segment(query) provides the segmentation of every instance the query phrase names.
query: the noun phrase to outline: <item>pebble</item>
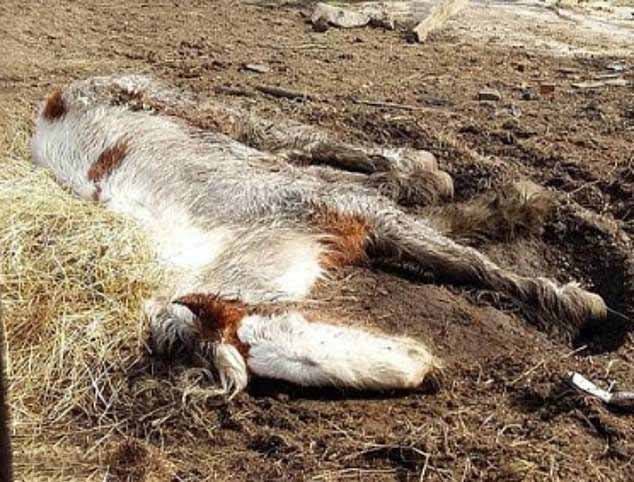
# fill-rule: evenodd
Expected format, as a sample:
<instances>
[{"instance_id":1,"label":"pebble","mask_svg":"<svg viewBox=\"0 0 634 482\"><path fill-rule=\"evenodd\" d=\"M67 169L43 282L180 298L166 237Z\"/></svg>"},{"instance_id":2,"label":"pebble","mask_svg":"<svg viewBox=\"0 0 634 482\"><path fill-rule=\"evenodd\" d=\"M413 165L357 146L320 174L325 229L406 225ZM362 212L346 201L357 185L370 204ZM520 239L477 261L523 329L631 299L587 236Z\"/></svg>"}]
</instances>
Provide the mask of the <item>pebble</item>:
<instances>
[{"instance_id":1,"label":"pebble","mask_svg":"<svg viewBox=\"0 0 634 482\"><path fill-rule=\"evenodd\" d=\"M485 89L480 91L478 95L478 99L481 101L497 101L501 100L502 97L499 91L492 89Z\"/></svg>"},{"instance_id":2,"label":"pebble","mask_svg":"<svg viewBox=\"0 0 634 482\"><path fill-rule=\"evenodd\" d=\"M258 73L267 73L271 70L269 66L262 64L245 64L243 69L250 71Z\"/></svg>"}]
</instances>

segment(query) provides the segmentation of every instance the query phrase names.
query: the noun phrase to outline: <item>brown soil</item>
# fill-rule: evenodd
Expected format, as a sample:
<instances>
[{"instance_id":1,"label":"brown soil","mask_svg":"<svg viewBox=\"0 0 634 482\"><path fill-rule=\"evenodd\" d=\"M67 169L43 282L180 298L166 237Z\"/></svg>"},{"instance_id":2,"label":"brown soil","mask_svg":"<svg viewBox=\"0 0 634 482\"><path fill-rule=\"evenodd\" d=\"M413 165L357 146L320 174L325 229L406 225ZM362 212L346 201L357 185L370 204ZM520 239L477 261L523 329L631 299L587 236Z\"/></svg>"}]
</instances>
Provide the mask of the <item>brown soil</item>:
<instances>
[{"instance_id":1,"label":"brown soil","mask_svg":"<svg viewBox=\"0 0 634 482\"><path fill-rule=\"evenodd\" d=\"M286 3L283 9L232 1L92 2L85 0L44 3L4 0L0 6L0 104L37 104L52 89L76 78L125 71L143 71L209 96L218 85L253 89L263 83L312 93L315 101L301 102L278 99L261 94L247 98L226 97L266 116L285 116L330 129L351 140L412 146L432 151L455 180L458 201L524 176L561 193L558 210L546 227L543 238L485 244L481 248L499 262L524 273L549 275L563 281L574 279L603 295L613 309L634 317L634 267L626 233L634 234L634 92L631 86L575 91L572 77L591 79L619 58L602 55L563 58L540 52L475 40L452 28L436 35L424 46L409 44L403 33L369 29L314 33L301 16L301 2ZM601 327L589 327L571 341L531 317L530 311L487 291L416 281L409 275L367 267L345 271L329 309L396 333L404 333L427 340L447 364L439 387L429 386L416 393L374 394L302 389L259 380L227 406L209 403L200 413L181 413L182 420L153 425L168 398L150 390L127 410L137 415L138 423L120 428L121 445L112 449L110 476L120 479L153 480L173 466L176 480L249 479L477 480L631 480L634 469L634 419L631 412L613 410L568 388L565 374L573 369L606 386L615 379L623 388L634 387L634 340L629 326L613 317ZM355 104L354 97L423 107L419 110L400 110ZM499 89L503 99L495 103L478 102L476 93L485 87ZM272 67L269 73L248 73L241 68L246 63L264 63ZM98 439L78 433L76 440L78 456ZM540 83L555 83L554 94L540 94ZM208 456L192 459L192 447L208 451ZM154 363L154 377L170 376ZM535 100L521 100L528 89L537 94ZM29 463L29 453L17 453L22 465ZM91 424L77 413L77 428ZM583 208L600 215L595 221Z\"/></svg>"}]
</instances>

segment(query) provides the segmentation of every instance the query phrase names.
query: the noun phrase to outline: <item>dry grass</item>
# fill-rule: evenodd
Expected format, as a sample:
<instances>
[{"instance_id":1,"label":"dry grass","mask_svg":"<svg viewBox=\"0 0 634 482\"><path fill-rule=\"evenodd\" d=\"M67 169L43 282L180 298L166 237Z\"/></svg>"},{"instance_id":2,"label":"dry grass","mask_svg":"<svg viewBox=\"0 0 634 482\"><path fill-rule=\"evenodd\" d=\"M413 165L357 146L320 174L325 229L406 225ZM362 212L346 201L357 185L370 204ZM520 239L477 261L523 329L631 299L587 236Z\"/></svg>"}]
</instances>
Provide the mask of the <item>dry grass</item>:
<instances>
[{"instance_id":1,"label":"dry grass","mask_svg":"<svg viewBox=\"0 0 634 482\"><path fill-rule=\"evenodd\" d=\"M130 445L127 427L135 424L144 408L135 402L143 399L147 383L131 387L130 374L146 369L144 344L147 339L140 303L159 285L162 275L160 268L156 265L142 235L134 225L94 204L77 199L61 188L47 172L31 166L28 153L29 117L28 108L4 113L0 142L0 288L8 336L10 387L16 457L16 473L22 480L66 480L103 479L105 473L118 471L127 462L116 456L122 443ZM160 464L153 448L140 446L135 454L155 461L147 466Z\"/></svg>"}]
</instances>

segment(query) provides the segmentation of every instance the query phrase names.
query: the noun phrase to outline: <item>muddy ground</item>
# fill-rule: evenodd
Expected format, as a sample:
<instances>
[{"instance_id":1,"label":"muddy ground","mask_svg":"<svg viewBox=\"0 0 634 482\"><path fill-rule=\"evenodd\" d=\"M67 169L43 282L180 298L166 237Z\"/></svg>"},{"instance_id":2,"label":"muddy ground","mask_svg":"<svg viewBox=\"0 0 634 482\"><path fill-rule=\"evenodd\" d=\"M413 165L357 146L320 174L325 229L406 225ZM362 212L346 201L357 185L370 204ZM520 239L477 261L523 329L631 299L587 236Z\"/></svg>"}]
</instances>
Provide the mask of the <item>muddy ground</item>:
<instances>
[{"instance_id":1,"label":"muddy ground","mask_svg":"<svg viewBox=\"0 0 634 482\"><path fill-rule=\"evenodd\" d=\"M304 2L286 2L283 6L230 1L93 2L84 0L44 2L5 0L0 5L0 103L32 107L55 86L86 76L126 71L147 72L203 95L218 95L268 116L288 117L333 130L347 140L430 149L455 180L457 200L462 201L512 180L528 178L558 192L558 208L539 239L488 242L478 246L499 262L524 273L550 275L562 281L574 279L603 295L613 309L634 317L632 253L627 237L634 234L634 92L632 85L580 90L570 84L595 78L617 61L631 67L622 77L634 81L634 55L611 56L609 45L597 44L593 54L562 53L468 33L470 16L466 13L424 45L412 44L403 32L369 29L315 33L302 17ZM140 420L121 431L121 449L108 471L113 479L142 480L150 448L176 467L175 480L357 479L362 480L631 480L634 469L634 414L609 408L570 389L565 382L566 372L579 371L603 386L634 387L634 339L629 326L613 317L602 326L587 328L571 340L533 317L529 310L484 290L441 285L369 266L341 272L340 290L329 294L330 308L391 331L426 339L447 364L440 387L425 387L418 392L377 395L302 389L259 381L227 406L209 405L184 432L181 424L164 421L158 430L142 416L158 408L158 399L131 408ZM260 94L241 98L213 92L220 86L251 90L262 84L283 86L313 95L313 101L289 101ZM376 107L355 103L355 98L415 106L414 110ZM500 90L499 102L478 102L478 92L486 87ZM18 472L38 457L22 452L17 444ZM77 457L98 440L77 435ZM267 64L271 72L255 73L243 70L245 63ZM192 458L192 447L210 452L214 457ZM540 85L554 83L554 93Z\"/></svg>"}]
</instances>

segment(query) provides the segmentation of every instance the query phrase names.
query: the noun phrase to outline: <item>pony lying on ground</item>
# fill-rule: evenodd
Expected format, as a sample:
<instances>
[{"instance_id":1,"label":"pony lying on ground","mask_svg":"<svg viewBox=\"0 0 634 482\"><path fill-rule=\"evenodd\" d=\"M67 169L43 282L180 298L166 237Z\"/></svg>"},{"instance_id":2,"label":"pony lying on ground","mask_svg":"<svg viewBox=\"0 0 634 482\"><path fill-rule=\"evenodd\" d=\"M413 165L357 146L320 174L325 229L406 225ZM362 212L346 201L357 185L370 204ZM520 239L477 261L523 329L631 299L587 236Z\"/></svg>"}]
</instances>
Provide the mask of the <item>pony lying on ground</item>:
<instances>
[{"instance_id":1,"label":"pony lying on ground","mask_svg":"<svg viewBox=\"0 0 634 482\"><path fill-rule=\"evenodd\" d=\"M415 388L442 365L427 346L416 340L348 326L344 320L331 320L304 313L300 304L289 310L284 304L308 299L314 287L334 269L376 258L432 271L443 281L472 284L503 293L536 309L541 315L577 327L590 319L604 319L608 311L602 299L572 283L561 285L547 278L523 277L497 265L475 249L455 241L481 232L538 230L550 206L548 194L532 183L521 183L493 196L468 203L428 208L426 216L412 217L398 205L430 205L453 196L452 177L439 169L433 155L423 151L350 145L318 129L290 122L273 123L219 103L201 105L184 93L170 90L142 75L91 78L52 93L41 108L32 142L33 162L52 170L58 180L81 197L133 218L147 233L159 259L176 273L167 294L146 303L156 349L161 353L184 349L208 354L227 393L233 395L245 388L250 374L308 385L331 385L370 389Z\"/></svg>"}]
</instances>

